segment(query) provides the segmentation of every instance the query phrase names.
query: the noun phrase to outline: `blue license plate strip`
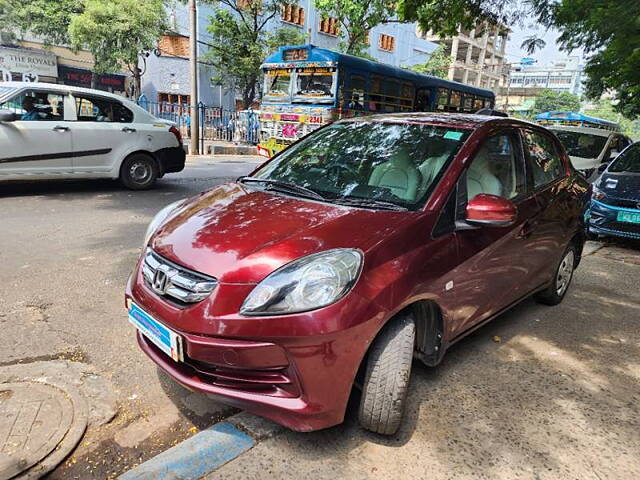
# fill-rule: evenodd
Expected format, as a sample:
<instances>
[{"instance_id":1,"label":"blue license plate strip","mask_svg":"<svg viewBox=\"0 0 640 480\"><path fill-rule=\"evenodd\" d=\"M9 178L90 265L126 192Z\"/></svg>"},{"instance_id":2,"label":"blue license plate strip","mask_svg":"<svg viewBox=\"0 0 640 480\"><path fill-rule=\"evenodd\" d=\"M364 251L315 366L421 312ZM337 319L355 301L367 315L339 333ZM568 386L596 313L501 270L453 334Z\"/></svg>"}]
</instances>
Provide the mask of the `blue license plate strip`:
<instances>
[{"instance_id":1,"label":"blue license plate strip","mask_svg":"<svg viewBox=\"0 0 640 480\"><path fill-rule=\"evenodd\" d=\"M128 313L129 321L147 338L175 361L183 361L182 342L182 337L169 329L159 322L154 319L148 314L134 303L132 301Z\"/></svg>"}]
</instances>

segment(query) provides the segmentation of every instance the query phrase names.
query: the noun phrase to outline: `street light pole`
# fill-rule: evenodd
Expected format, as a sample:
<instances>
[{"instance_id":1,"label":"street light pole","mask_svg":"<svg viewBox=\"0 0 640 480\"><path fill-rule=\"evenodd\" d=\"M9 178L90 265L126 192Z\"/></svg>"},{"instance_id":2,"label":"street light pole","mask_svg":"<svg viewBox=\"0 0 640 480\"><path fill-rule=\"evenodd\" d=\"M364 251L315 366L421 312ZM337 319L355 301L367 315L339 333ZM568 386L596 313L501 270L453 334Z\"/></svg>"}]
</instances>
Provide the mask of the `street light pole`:
<instances>
[{"instance_id":1,"label":"street light pole","mask_svg":"<svg viewBox=\"0 0 640 480\"><path fill-rule=\"evenodd\" d=\"M189 0L190 30L190 78L191 82L190 109L191 126L190 127L190 155L199 155L199 130L198 88L198 60L197 27L197 11L196 0Z\"/></svg>"}]
</instances>

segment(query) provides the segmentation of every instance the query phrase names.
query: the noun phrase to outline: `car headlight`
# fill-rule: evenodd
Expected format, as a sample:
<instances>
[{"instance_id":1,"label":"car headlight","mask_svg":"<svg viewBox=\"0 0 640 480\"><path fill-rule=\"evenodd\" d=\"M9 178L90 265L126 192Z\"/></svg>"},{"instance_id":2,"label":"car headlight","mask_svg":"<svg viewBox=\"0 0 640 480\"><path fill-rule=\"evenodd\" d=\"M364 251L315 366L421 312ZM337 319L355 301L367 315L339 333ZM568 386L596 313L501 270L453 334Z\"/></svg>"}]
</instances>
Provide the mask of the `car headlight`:
<instances>
[{"instance_id":1,"label":"car headlight","mask_svg":"<svg viewBox=\"0 0 640 480\"><path fill-rule=\"evenodd\" d=\"M600 201L604 201L607 197L605 193L601 190L596 187L593 187L592 196L593 199Z\"/></svg>"},{"instance_id":2,"label":"car headlight","mask_svg":"<svg viewBox=\"0 0 640 480\"><path fill-rule=\"evenodd\" d=\"M147 246L150 238L160 225L177 209L178 205L182 203L184 200L179 200L168 205L161 209L153 218L149 224L146 231L144 238L144 242L143 246Z\"/></svg>"},{"instance_id":3,"label":"car headlight","mask_svg":"<svg viewBox=\"0 0 640 480\"><path fill-rule=\"evenodd\" d=\"M359 250L351 249L334 249L303 257L287 264L269 275L256 286L246 298L239 312L245 315L259 315L286 314L313 310L336 302L348 293L357 280L362 264L362 254Z\"/></svg>"}]
</instances>

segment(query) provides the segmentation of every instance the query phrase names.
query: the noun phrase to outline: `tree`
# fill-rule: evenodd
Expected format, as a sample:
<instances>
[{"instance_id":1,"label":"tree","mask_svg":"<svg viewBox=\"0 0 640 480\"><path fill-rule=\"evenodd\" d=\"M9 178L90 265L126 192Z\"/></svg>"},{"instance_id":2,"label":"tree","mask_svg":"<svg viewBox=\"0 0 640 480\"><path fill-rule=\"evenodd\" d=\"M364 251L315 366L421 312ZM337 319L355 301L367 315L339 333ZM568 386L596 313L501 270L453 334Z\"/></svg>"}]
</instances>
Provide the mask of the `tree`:
<instances>
[{"instance_id":1,"label":"tree","mask_svg":"<svg viewBox=\"0 0 640 480\"><path fill-rule=\"evenodd\" d=\"M534 35L528 37L522 42L520 47L525 50L527 54L532 55L536 50L540 50L546 47L546 42L542 39Z\"/></svg>"},{"instance_id":2,"label":"tree","mask_svg":"<svg viewBox=\"0 0 640 480\"><path fill-rule=\"evenodd\" d=\"M580 111L580 101L579 97L568 92L560 92L548 89L542 91L535 97L535 101L532 113L534 115L544 112L557 110L568 111Z\"/></svg>"},{"instance_id":3,"label":"tree","mask_svg":"<svg viewBox=\"0 0 640 480\"><path fill-rule=\"evenodd\" d=\"M82 12L84 8L83 3L76 0L0 0L0 30L13 34L21 34L28 31L40 37L46 44L69 44L68 28L72 17Z\"/></svg>"},{"instance_id":4,"label":"tree","mask_svg":"<svg viewBox=\"0 0 640 480\"><path fill-rule=\"evenodd\" d=\"M448 77L449 68L453 60L452 56L446 54L444 45L440 44L432 53L428 60L423 64L411 66L410 69L418 73L430 75L445 79Z\"/></svg>"},{"instance_id":5,"label":"tree","mask_svg":"<svg viewBox=\"0 0 640 480\"><path fill-rule=\"evenodd\" d=\"M640 29L638 23L640 16L640 2L625 0L491 0L397 0L397 10L400 21L417 21L423 31L431 30L440 35L455 35L461 26L468 29L483 21L511 25L525 18L534 18L543 25L560 31L559 43L564 50L582 48L588 56L585 71L587 76L586 93L589 98L598 98L607 91L614 91L617 102L614 109L632 118L640 115L640 54ZM539 41L531 40L528 45L540 47Z\"/></svg>"},{"instance_id":6,"label":"tree","mask_svg":"<svg viewBox=\"0 0 640 480\"><path fill-rule=\"evenodd\" d=\"M340 32L344 35L339 45L341 51L345 53L370 58L365 52L368 48L367 39L368 32L375 26L391 21L395 15L395 2L388 0L314 0L318 11L322 16L336 18L340 26Z\"/></svg>"},{"instance_id":7,"label":"tree","mask_svg":"<svg viewBox=\"0 0 640 480\"><path fill-rule=\"evenodd\" d=\"M624 133L636 141L640 139L640 119L632 120L615 111L611 99L600 99L584 110L584 114L618 123L619 123L622 131Z\"/></svg>"},{"instance_id":8,"label":"tree","mask_svg":"<svg viewBox=\"0 0 640 480\"><path fill-rule=\"evenodd\" d=\"M242 95L244 108L248 108L257 97L257 86L261 76L260 65L268 54L283 45L304 43L305 37L298 29L291 27L278 28L274 30L267 30L268 22L280 13L283 5L280 0L220 0L219 4L227 8L218 7L209 19L207 30L212 37L209 50L204 54L205 60L216 65L219 73L213 80L229 87L239 89Z\"/></svg>"},{"instance_id":9,"label":"tree","mask_svg":"<svg viewBox=\"0 0 640 480\"><path fill-rule=\"evenodd\" d=\"M154 48L160 35L167 29L166 18L163 0L84 0L84 11L72 17L68 29L72 46L77 49L85 48L93 54L95 62L93 79L95 85L96 75L117 71L125 64L133 74L135 95L139 95L141 71L139 67L139 58L142 53Z\"/></svg>"}]
</instances>

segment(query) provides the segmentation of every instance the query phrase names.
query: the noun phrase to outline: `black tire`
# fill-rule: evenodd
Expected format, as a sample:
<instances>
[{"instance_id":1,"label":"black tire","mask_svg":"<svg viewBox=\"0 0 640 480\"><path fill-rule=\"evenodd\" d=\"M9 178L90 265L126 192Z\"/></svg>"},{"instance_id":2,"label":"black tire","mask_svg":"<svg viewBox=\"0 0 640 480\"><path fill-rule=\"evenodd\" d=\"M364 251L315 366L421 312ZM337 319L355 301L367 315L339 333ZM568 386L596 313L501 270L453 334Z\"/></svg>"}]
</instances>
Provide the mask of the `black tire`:
<instances>
[{"instance_id":1,"label":"black tire","mask_svg":"<svg viewBox=\"0 0 640 480\"><path fill-rule=\"evenodd\" d=\"M564 252L556 270L551 285L546 289L537 293L534 297L536 301L543 304L550 305L557 305L562 301L567 292L573 277L573 273L577 262L577 254L575 245L571 243Z\"/></svg>"},{"instance_id":2,"label":"black tire","mask_svg":"<svg viewBox=\"0 0 640 480\"><path fill-rule=\"evenodd\" d=\"M369 352L359 409L359 423L366 429L379 434L392 435L396 433L400 425L403 414L410 378L415 338L415 324L413 319L409 314L393 320L383 328L375 340Z\"/></svg>"},{"instance_id":3,"label":"black tire","mask_svg":"<svg viewBox=\"0 0 640 480\"><path fill-rule=\"evenodd\" d=\"M153 187L159 175L158 167L154 159L148 155L141 153L131 155L125 159L121 167L119 180L125 187L134 190L145 190Z\"/></svg>"}]
</instances>

